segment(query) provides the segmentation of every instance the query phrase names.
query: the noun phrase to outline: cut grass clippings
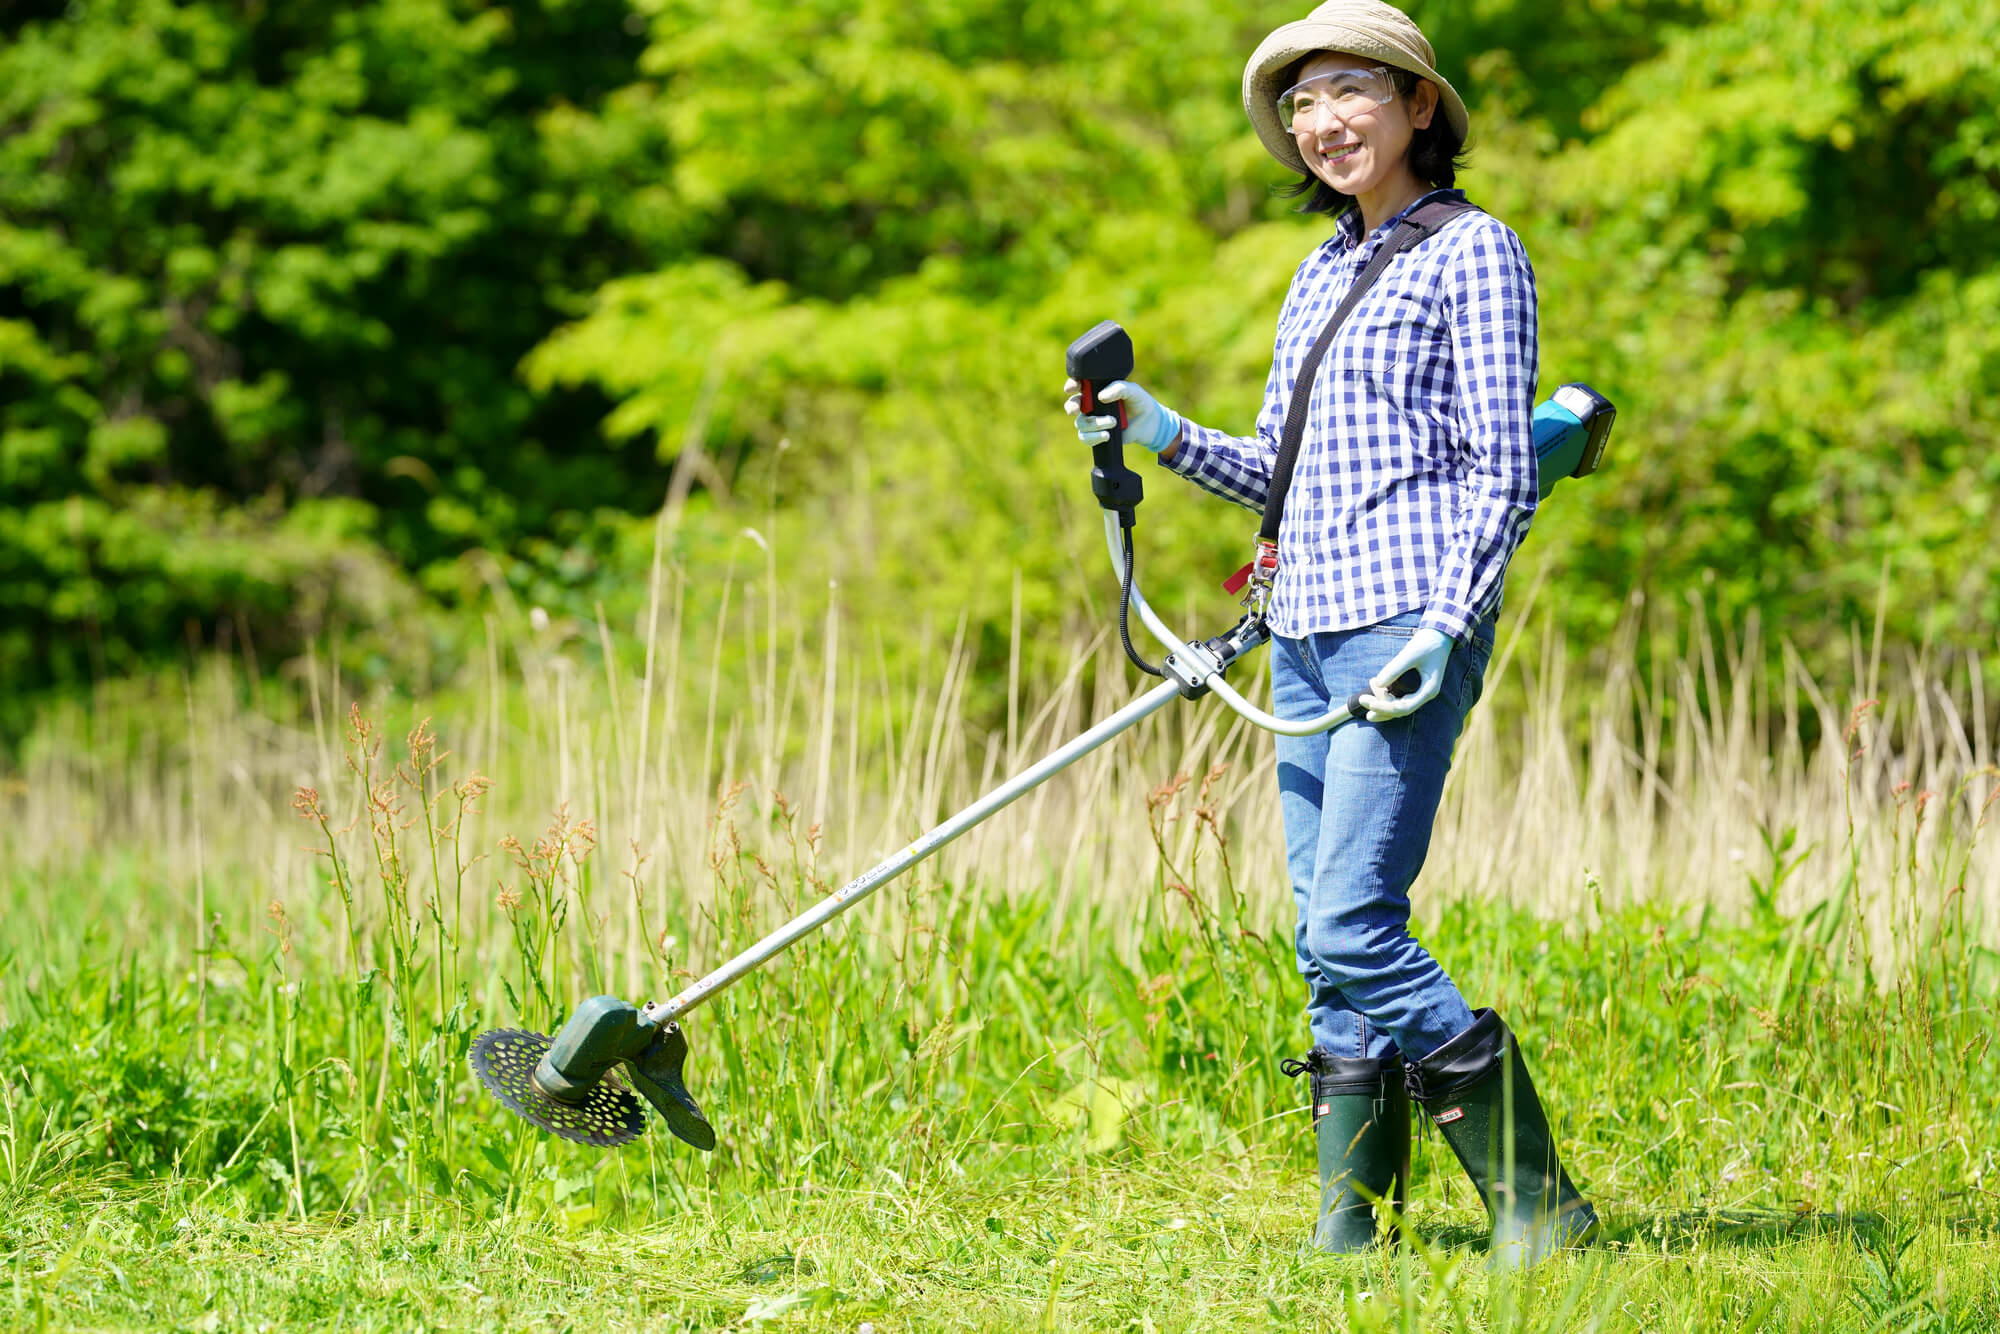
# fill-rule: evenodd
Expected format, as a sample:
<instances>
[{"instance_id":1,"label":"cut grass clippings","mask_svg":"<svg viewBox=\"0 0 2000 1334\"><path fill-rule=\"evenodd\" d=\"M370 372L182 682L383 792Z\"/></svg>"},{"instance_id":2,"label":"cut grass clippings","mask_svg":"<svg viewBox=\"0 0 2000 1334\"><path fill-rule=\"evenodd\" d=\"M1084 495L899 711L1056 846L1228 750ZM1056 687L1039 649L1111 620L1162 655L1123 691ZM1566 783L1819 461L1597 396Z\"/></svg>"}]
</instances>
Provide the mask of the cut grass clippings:
<instances>
[{"instance_id":1,"label":"cut grass clippings","mask_svg":"<svg viewBox=\"0 0 2000 1334\"><path fill-rule=\"evenodd\" d=\"M1141 971L1089 967L1101 913L1054 946L1025 910L989 903L987 923L945 922L932 939L959 1006L943 1028L886 958L886 987L861 966L881 945L860 938L809 948L691 1023L694 1081L723 1137L711 1159L653 1129L641 1143L605 1154L535 1135L452 1071L453 1156L409 1183L392 1134L370 1155L357 1140L338 1079L300 1108L296 1151L309 1213L298 1222L281 1053L278 971L211 994L212 1069L194 1058L189 979L161 979L141 965L60 961L31 990L10 969L5 1044L14 1130L4 1231L14 1323L59 1328L743 1328L776 1322L829 1329L1214 1328L1989 1330L2000 1320L1994 1181L2000 1075L1984 1053L2000 1004L1986 971L1903 981L1878 997L1842 975L1837 930L1773 920L1762 933L1631 910L1587 934L1494 905L1456 904L1428 934L1455 975L1520 1029L1578 1180L1603 1206L1609 1242L1509 1284L1483 1272L1483 1217L1440 1139L1421 1144L1410 1217L1420 1246L1363 1260L1331 1261L1301 1249L1313 1199L1311 1145L1299 1092L1276 1074L1292 983L1289 958L1245 935L1232 982L1218 940L1190 924L1148 942L1149 965L1179 971L1150 1023ZM293 1060L341 1049L343 1022L314 984L302 987ZM834 996L829 1011L805 1013L804 995ZM976 958L951 942L983 939Z\"/></svg>"}]
</instances>

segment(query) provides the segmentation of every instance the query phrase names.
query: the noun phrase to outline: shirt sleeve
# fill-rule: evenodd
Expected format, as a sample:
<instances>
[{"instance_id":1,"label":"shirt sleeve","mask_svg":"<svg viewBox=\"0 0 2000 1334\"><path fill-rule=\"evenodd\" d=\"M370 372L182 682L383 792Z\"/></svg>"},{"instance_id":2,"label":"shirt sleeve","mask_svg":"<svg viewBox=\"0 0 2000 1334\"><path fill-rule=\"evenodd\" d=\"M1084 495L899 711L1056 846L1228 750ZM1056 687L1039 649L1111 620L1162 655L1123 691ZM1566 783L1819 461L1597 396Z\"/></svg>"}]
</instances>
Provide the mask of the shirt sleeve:
<instances>
[{"instance_id":1,"label":"shirt sleeve","mask_svg":"<svg viewBox=\"0 0 2000 1334\"><path fill-rule=\"evenodd\" d=\"M1295 304L1301 300L1301 287L1314 259L1309 255L1295 274L1280 311L1272 361L1254 434L1238 437L1183 419L1182 442L1173 459L1161 464L1213 494L1261 514L1267 500L1268 488L1279 446L1291 385L1283 380L1283 331Z\"/></svg>"},{"instance_id":2,"label":"shirt sleeve","mask_svg":"<svg viewBox=\"0 0 2000 1334\"><path fill-rule=\"evenodd\" d=\"M1452 538L1445 551L1422 623L1461 641L1499 598L1508 561L1529 528L1540 489L1531 417L1538 373L1537 301L1533 271L1517 236L1502 224L1469 226L1443 276L1458 393L1456 413L1466 461Z\"/></svg>"}]
</instances>

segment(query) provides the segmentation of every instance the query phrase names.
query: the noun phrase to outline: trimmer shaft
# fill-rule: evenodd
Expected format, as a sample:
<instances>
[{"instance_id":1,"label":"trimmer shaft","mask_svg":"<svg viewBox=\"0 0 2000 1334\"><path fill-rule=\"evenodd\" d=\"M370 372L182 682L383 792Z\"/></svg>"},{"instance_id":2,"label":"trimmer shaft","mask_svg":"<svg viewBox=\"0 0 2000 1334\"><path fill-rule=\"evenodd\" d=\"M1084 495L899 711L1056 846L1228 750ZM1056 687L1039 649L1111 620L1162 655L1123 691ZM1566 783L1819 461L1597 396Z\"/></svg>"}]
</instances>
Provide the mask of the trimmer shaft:
<instances>
[{"instance_id":1,"label":"trimmer shaft","mask_svg":"<svg viewBox=\"0 0 2000 1334\"><path fill-rule=\"evenodd\" d=\"M467 1059L485 1088L501 1103L538 1128L568 1140L597 1147L614 1147L634 1140L645 1128L643 1104L615 1074L606 1074L592 1085L582 1101L573 1105L549 1097L534 1084L532 1072L553 1043L546 1035L511 1029L484 1032L473 1042Z\"/></svg>"}]
</instances>

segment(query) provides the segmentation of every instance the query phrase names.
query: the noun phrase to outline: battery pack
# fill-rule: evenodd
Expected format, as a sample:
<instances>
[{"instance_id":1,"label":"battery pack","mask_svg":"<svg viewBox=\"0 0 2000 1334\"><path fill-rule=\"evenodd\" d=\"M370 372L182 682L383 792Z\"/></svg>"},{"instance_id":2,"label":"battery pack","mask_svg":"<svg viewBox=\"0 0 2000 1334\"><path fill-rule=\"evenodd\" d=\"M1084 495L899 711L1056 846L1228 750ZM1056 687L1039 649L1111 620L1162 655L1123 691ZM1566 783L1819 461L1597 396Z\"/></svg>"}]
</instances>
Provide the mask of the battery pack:
<instances>
[{"instance_id":1,"label":"battery pack","mask_svg":"<svg viewBox=\"0 0 2000 1334\"><path fill-rule=\"evenodd\" d=\"M1538 493L1545 500L1559 482L1566 478L1587 476L1600 465L1617 410L1610 401L1586 384L1574 383L1562 386L1551 398L1536 407L1533 417L1533 435L1538 464Z\"/></svg>"}]
</instances>

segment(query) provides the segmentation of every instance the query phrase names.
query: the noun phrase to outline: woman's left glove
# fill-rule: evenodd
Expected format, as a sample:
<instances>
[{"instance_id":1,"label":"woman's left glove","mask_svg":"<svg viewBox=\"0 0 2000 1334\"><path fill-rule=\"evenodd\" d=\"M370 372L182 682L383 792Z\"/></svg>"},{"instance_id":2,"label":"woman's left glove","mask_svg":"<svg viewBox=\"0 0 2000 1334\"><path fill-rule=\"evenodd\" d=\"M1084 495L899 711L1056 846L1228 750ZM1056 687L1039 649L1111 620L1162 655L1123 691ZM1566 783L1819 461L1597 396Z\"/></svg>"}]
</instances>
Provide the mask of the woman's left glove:
<instances>
[{"instance_id":1,"label":"woman's left glove","mask_svg":"<svg viewBox=\"0 0 2000 1334\"><path fill-rule=\"evenodd\" d=\"M1128 409L1125 439L1158 454L1174 443L1182 433L1182 421L1178 415L1137 384L1114 380L1098 393L1099 403L1125 401ZM1109 428L1116 425L1116 415L1082 415L1079 383L1072 379L1065 382L1065 410L1073 417L1080 441L1088 445L1102 444L1109 438Z\"/></svg>"},{"instance_id":2,"label":"woman's left glove","mask_svg":"<svg viewBox=\"0 0 2000 1334\"><path fill-rule=\"evenodd\" d=\"M1409 716L1438 695L1454 641L1440 631L1420 627L1413 634L1407 646L1373 677L1367 690L1358 697L1368 708L1367 719L1373 723ZM1413 667L1419 672L1420 682L1415 690L1406 695L1391 696L1387 687Z\"/></svg>"}]
</instances>

